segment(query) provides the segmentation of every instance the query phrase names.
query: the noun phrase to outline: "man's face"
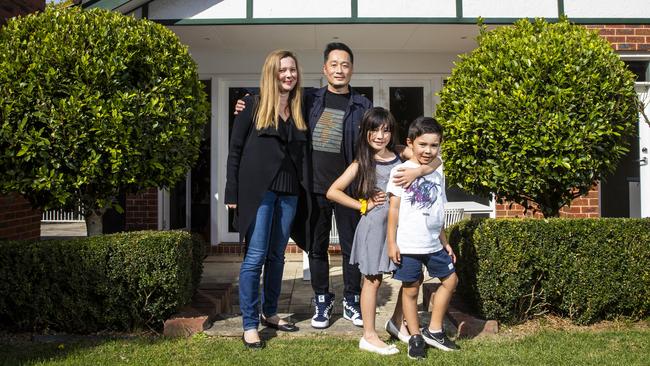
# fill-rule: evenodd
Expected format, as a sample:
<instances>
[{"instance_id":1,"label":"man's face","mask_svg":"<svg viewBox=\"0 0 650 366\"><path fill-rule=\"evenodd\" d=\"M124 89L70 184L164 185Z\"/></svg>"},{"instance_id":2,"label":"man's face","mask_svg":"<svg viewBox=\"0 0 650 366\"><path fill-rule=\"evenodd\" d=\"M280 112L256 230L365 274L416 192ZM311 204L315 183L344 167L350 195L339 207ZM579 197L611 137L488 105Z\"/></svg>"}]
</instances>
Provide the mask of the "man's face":
<instances>
[{"instance_id":1,"label":"man's face","mask_svg":"<svg viewBox=\"0 0 650 366\"><path fill-rule=\"evenodd\" d=\"M336 90L344 90L348 88L353 71L353 66L348 53L342 50L334 50L329 53L328 58L323 67L323 72L327 79L330 87Z\"/></svg>"}]
</instances>

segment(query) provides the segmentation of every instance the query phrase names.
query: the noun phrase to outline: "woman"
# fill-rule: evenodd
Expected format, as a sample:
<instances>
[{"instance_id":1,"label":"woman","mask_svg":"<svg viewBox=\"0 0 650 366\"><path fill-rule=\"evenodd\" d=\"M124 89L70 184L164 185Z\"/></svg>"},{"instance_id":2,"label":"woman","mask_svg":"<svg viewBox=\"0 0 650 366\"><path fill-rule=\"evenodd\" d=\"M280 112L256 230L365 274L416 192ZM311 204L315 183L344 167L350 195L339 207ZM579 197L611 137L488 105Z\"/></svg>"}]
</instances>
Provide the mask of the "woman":
<instances>
[{"instance_id":1,"label":"woman","mask_svg":"<svg viewBox=\"0 0 650 366\"><path fill-rule=\"evenodd\" d=\"M240 269L239 284L239 298L242 315L244 332L242 339L246 347L256 349L264 347L257 330L260 322L259 305L259 284L263 266L264 272L261 321L264 325L283 331L298 331L296 326L280 318L277 314L277 305L281 287L285 250L289 237L291 224L295 215L301 184L302 168L305 145L307 141L305 121L302 116L302 99L301 78L297 60L294 54L285 50L275 50L268 55L262 69L259 98L249 97L244 98L247 108L238 115L233 126L227 163L227 176L225 200L228 207L237 209L240 240L245 239L246 253Z\"/></svg>"}]
</instances>

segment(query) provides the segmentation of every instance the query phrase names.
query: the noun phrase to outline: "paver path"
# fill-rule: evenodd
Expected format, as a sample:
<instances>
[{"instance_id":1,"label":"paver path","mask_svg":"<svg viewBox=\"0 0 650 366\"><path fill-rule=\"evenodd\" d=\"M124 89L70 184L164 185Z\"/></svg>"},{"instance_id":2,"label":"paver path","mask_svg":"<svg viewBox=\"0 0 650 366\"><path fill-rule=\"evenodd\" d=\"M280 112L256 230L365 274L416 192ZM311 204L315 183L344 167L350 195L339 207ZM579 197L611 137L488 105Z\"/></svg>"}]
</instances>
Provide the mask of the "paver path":
<instances>
[{"instance_id":1,"label":"paver path","mask_svg":"<svg viewBox=\"0 0 650 366\"><path fill-rule=\"evenodd\" d=\"M318 330L311 327L310 323L313 312L311 301L313 294L309 281L304 281L302 277L302 254L287 254L283 278L282 289L278 309L281 316L288 317L298 325L301 331L294 333L277 332L272 329L260 328L262 336L269 333L280 336L305 336L319 334L361 336L363 330L342 317L342 309L343 283L341 261L341 256L331 256L330 265L330 289L336 294L336 302L334 308L333 324L325 330ZM241 316L237 313L239 309L237 285L241 256L210 256L204 262L204 269L202 281L209 283L233 283L235 286L232 293L233 307L231 314L223 314L205 333L211 335L240 337L242 333L241 323ZM395 305L399 288L401 283L386 275L379 291L376 326L379 333L382 337L387 334L382 330L385 323L391 315ZM427 313L421 313L421 322L428 321ZM422 304L422 292L418 303ZM436 280L430 279L425 282L433 282ZM453 324L445 324L449 328Z\"/></svg>"}]
</instances>

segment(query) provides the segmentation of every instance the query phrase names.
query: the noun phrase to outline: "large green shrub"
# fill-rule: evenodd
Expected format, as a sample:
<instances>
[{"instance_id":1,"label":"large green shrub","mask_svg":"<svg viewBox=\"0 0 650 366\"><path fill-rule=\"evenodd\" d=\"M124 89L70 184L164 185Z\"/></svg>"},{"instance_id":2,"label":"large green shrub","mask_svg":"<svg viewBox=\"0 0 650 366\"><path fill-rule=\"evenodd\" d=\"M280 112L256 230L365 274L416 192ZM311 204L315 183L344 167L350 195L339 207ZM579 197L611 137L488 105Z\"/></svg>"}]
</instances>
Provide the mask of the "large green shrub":
<instances>
[{"instance_id":1,"label":"large green shrub","mask_svg":"<svg viewBox=\"0 0 650 366\"><path fill-rule=\"evenodd\" d=\"M440 95L441 101L435 115L445 127L445 165L449 181L474 194L486 196L495 193L498 198L518 203L527 208L539 209L546 217L558 215L560 208L588 191L593 184L615 168L618 161L627 151L626 145L634 131L635 124L638 120L638 101L634 88L634 78L608 43L591 30L569 23L566 19L554 24L539 20L531 21L523 19L510 26L501 27L491 31L481 30L477 48L458 62Z\"/></svg>"},{"instance_id":2,"label":"large green shrub","mask_svg":"<svg viewBox=\"0 0 650 366\"><path fill-rule=\"evenodd\" d=\"M589 323L618 316L626 316L637 319L650 316L650 219L557 219L509 219L464 221L450 229L449 237L458 254L457 271L460 279L458 291L481 316L509 323L517 322L545 312L551 312L571 319L578 323Z\"/></svg>"},{"instance_id":3,"label":"large green shrub","mask_svg":"<svg viewBox=\"0 0 650 366\"><path fill-rule=\"evenodd\" d=\"M180 307L188 303L197 285L201 275L204 246L200 239L182 231L166 232L133 232L69 240L33 241L0 241L0 326L20 330L39 330L48 329L80 333L84 333L107 329L112 330L129 330L135 328L149 327L160 328L163 321Z\"/></svg>"},{"instance_id":4,"label":"large green shrub","mask_svg":"<svg viewBox=\"0 0 650 366\"><path fill-rule=\"evenodd\" d=\"M198 156L202 131L207 119L207 101L197 74L196 64L173 32L159 24L99 9L83 11L78 7L72 8L48 6L44 12L11 19L0 31L0 156L0 192L18 191L40 208L75 208L80 202L86 215L94 211L100 213L122 192L133 192L152 187L171 187L184 176Z\"/></svg>"}]
</instances>

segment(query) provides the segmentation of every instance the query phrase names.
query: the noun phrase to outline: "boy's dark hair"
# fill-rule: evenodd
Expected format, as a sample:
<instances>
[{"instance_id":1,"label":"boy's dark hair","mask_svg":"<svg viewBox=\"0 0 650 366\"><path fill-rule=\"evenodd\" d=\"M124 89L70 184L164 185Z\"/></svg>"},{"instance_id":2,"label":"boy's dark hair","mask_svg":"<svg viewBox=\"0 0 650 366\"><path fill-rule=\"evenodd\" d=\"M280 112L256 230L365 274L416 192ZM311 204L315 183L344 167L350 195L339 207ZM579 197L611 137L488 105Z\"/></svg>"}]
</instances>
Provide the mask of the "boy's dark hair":
<instances>
[{"instance_id":1,"label":"boy's dark hair","mask_svg":"<svg viewBox=\"0 0 650 366\"><path fill-rule=\"evenodd\" d=\"M326 63L328 59L330 53L335 50L341 50L347 52L350 56L350 60L353 65L354 61L354 58L352 50L345 44L344 43L336 42L332 42L328 44L327 44L324 51L324 63Z\"/></svg>"},{"instance_id":2,"label":"boy's dark hair","mask_svg":"<svg viewBox=\"0 0 650 366\"><path fill-rule=\"evenodd\" d=\"M410 125L408 131L408 136L407 136L410 141L414 141L418 137L424 134L430 133L439 134L441 142L443 139L443 128L434 118L421 116L415 119Z\"/></svg>"}]
</instances>

